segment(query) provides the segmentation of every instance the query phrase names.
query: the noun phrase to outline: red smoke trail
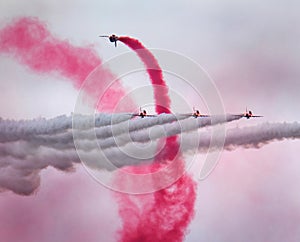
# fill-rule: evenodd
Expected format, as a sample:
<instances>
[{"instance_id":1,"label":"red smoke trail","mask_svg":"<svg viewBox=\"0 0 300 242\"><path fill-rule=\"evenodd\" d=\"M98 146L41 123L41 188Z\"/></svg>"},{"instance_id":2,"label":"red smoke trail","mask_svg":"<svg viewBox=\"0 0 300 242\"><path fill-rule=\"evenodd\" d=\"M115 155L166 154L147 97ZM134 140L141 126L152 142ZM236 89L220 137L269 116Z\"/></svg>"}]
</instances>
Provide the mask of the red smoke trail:
<instances>
[{"instance_id":1,"label":"red smoke trail","mask_svg":"<svg viewBox=\"0 0 300 242\"><path fill-rule=\"evenodd\" d=\"M0 53L6 53L15 57L22 64L26 65L32 70L36 72L42 73L57 72L63 76L71 80L76 88L79 88L91 71L101 64L101 61L93 49L86 47L76 47L71 45L68 41L55 38L47 29L45 24L41 22L36 18L28 17L17 19L0 31ZM107 92L103 98L101 109L108 111L114 108L120 98L125 94L118 81L116 82L111 89ZM113 74L108 70L103 69L101 77L85 89L92 96L97 97L97 92L103 85L103 83L113 78Z\"/></svg>"},{"instance_id":2,"label":"red smoke trail","mask_svg":"<svg viewBox=\"0 0 300 242\"><path fill-rule=\"evenodd\" d=\"M184 162L179 155L179 147L176 136L166 138L166 143L164 148L156 157L156 163L150 167L141 167L146 171L154 171L171 162L176 162L176 167L163 173L164 175L176 179L178 175L183 174L177 181L168 187L160 190L151 194L133 196L123 194L119 195L119 212L123 220L123 228L120 232L120 240L125 242L142 241L182 241L185 235L186 229L194 214L194 206L196 195L196 185L192 179L184 173ZM153 85L157 113L170 113L170 99L168 95L168 89L165 82L159 65L157 61L150 51L145 48L138 40L127 37L120 37L119 40L126 44L137 53L145 65ZM139 169L132 168L131 172L142 173Z\"/></svg>"},{"instance_id":3,"label":"red smoke trail","mask_svg":"<svg viewBox=\"0 0 300 242\"><path fill-rule=\"evenodd\" d=\"M90 72L102 62L91 48L73 47L69 42L60 40L52 36L50 32L46 29L45 25L35 18L22 18L15 21L0 31L0 53L6 53L13 56L32 70L41 73L56 72L70 79L74 83L75 87L79 88ZM120 213L124 221L123 229L120 234L123 241L182 241L186 228L191 220L193 215L193 208L195 200L195 184L190 177L184 174L178 181L167 188L159 191L151 195L134 196L121 196L120 209ZM137 52L144 62L153 84L159 87L154 86L154 94L157 104L156 109L157 113L170 113L170 100L168 96L168 90L162 77L162 73L157 62L151 53L146 49L136 40L125 37L121 37L119 40L127 44ZM112 110L124 94L124 90L120 88L120 83L115 83L113 91L108 91L102 101L102 110ZM168 160L172 161L178 152L178 145L175 137L167 138L166 147L158 156L157 161ZM96 80L90 85L86 91L92 96L97 97L98 90L102 87L103 83L113 78L112 74L107 70L103 70L100 80ZM165 175L173 177L177 172L181 173L185 163L177 157L178 169ZM157 163L151 169L157 169L162 163ZM143 55L138 52L139 48L143 49ZM165 104L163 108L161 104Z\"/></svg>"},{"instance_id":4,"label":"red smoke trail","mask_svg":"<svg viewBox=\"0 0 300 242\"><path fill-rule=\"evenodd\" d=\"M128 46L135 51L144 63L153 85L154 91L154 98L156 102L156 111L158 114L163 113L170 113L170 105L171 101L168 95L168 88L163 78L162 71L157 61L151 52L142 45L142 43L135 39L128 37L124 37L122 36L117 39L122 42Z\"/></svg>"}]
</instances>

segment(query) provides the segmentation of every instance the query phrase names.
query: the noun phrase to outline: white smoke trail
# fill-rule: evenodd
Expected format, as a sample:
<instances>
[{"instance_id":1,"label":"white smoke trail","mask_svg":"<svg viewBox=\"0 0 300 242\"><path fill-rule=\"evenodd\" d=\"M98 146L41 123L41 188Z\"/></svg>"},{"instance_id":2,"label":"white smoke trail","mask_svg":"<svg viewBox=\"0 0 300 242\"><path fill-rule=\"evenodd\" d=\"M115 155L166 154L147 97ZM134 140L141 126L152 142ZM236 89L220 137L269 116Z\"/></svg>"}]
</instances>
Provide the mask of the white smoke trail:
<instances>
[{"instance_id":1,"label":"white smoke trail","mask_svg":"<svg viewBox=\"0 0 300 242\"><path fill-rule=\"evenodd\" d=\"M192 118L174 121L175 116L161 115L156 118L148 118L132 120L125 122L128 117L117 116L119 121L113 123L114 128L109 131L102 131L111 126L106 127L113 119L108 115L101 116L98 120L82 117L81 129L75 132L82 132L82 136L79 141L80 157L88 160L89 166L96 169L110 170L129 165L136 165L154 161L157 143L152 141L163 137L181 134L181 151L188 154L192 149L203 153L210 148L217 149L218 145L211 143L211 133L207 130L200 132L199 144L193 141L197 136L194 131L201 127L227 122L240 118L240 116L233 116L206 118ZM72 170L75 164L81 163L73 142L70 117L61 116L51 120L15 121L0 120L0 190L10 190L19 194L31 194L39 187L39 171L49 166L66 171ZM231 150L239 147L252 148L258 148L272 141L290 138L295 139L300 138L300 123L267 123L251 127L230 129L227 132L224 149ZM90 125L95 124L99 136L96 143L89 137ZM137 149L141 143L145 144L143 149ZM108 164L103 160L108 160L113 164ZM117 136L108 136L115 132ZM101 144L102 152L98 151Z\"/></svg>"},{"instance_id":2,"label":"white smoke trail","mask_svg":"<svg viewBox=\"0 0 300 242\"><path fill-rule=\"evenodd\" d=\"M300 124L296 122L292 123L288 123L284 122L285 123L264 123L253 127L237 128L228 130L225 145L226 150L231 150L238 147L249 148L259 148L266 144L267 144L273 141L277 141L285 139L300 139Z\"/></svg>"},{"instance_id":3,"label":"white smoke trail","mask_svg":"<svg viewBox=\"0 0 300 242\"><path fill-rule=\"evenodd\" d=\"M292 123L287 123L265 123L254 126L247 127L241 128L232 128L227 130L226 135L225 143L223 148L227 150L233 150L237 148L259 148L269 143L274 141L278 141L286 139L300 139L300 123L296 122ZM218 146L218 144L211 143L211 133L207 131L204 132L200 132L200 134L194 134L196 138L196 136L200 136L199 142L196 147L192 141L191 143L192 137L185 137L183 144L181 148L183 152L188 152L188 151L196 149L200 152L206 152L209 147L212 150L222 148Z\"/></svg>"},{"instance_id":4,"label":"white smoke trail","mask_svg":"<svg viewBox=\"0 0 300 242\"><path fill-rule=\"evenodd\" d=\"M221 115L219 116L205 117L189 119L157 126L153 126L148 129L141 129L134 132L127 132L122 135L118 136L113 136L103 140L99 140L98 145L103 149L110 148L115 146L120 147L125 145L131 142L136 142L143 143L151 141L156 140L163 137L167 137L191 131L196 130L203 127L229 122L240 119L240 116L232 115L227 115L225 116Z\"/></svg>"},{"instance_id":5,"label":"white smoke trail","mask_svg":"<svg viewBox=\"0 0 300 242\"><path fill-rule=\"evenodd\" d=\"M95 116L76 115L75 117L60 116L49 120L44 119L13 121L15 120L0 120L0 143L8 142L20 140L34 141L36 143L40 142L41 144L54 143L64 143L73 142L73 136L72 132L68 132L72 129L72 119L76 119L76 129L80 129L80 137L83 139L88 139L95 131L98 138L105 138L118 135L124 132L129 132L157 125L184 119L188 118L188 116L168 114L163 114L153 118L144 118L142 123L140 120L132 120L132 114L98 114Z\"/></svg>"},{"instance_id":6,"label":"white smoke trail","mask_svg":"<svg viewBox=\"0 0 300 242\"><path fill-rule=\"evenodd\" d=\"M120 122L118 125L106 125L98 127L93 124L93 117L83 119L82 117L76 120L77 130L81 125L85 129L80 129L80 132L76 132L77 137L81 140L92 139L96 135L97 139L101 140L107 138L111 137L115 137L124 133L133 132L133 131L145 129L156 125L160 125L186 119L189 117L185 115L162 114L158 116L150 118L146 117L142 119L140 118ZM49 134L34 135L30 135L22 136L22 139L29 141L34 144L38 145L42 145L56 148L61 149L74 148L73 135L72 130L66 129L59 133ZM20 131L16 130L17 135L12 132L11 131L10 136L16 137L20 136ZM9 137L5 140L2 140L3 143L8 142L15 139ZM85 124L87 119L89 121L89 125ZM87 144L87 149L90 149Z\"/></svg>"},{"instance_id":7,"label":"white smoke trail","mask_svg":"<svg viewBox=\"0 0 300 242\"><path fill-rule=\"evenodd\" d=\"M10 190L20 194L29 194L35 191L39 183L39 171L49 166L66 171L72 170L73 166L81 161L75 148L70 127L70 118L65 116L61 116L50 121L41 119L32 121L21 121L21 122L1 120L0 131L0 190ZM117 147L106 146L105 152L99 152L99 145L89 140L89 129L95 123L93 118L81 116L79 124L81 136L80 141L85 149L80 151L80 157L88 161L89 166L96 169L110 170L129 165L133 165L140 164L144 162L151 162L157 149L156 143L153 143L140 153L135 143L124 142L122 151ZM182 126L186 130L196 129L204 125L210 125L212 121L208 118L202 120L190 118L180 125L176 124L167 126L168 122L175 123L174 120L181 119L183 122L188 116L178 116L163 114L156 118L148 118L131 120L132 124L125 124L122 118L113 130L111 134L121 134L127 130L136 135L135 141L146 142L151 139L145 139L145 135L149 133L146 127L155 128L155 139L181 132ZM111 118L107 116L103 116L106 121L99 120L98 125L105 125L111 122ZM97 129L99 135L103 134L101 130L108 128L101 126ZM166 125L163 132L157 128ZM19 176L11 182L11 178L15 176ZM104 131L106 136L110 132ZM103 161L109 160L110 164ZM222 122L227 121L222 118Z\"/></svg>"},{"instance_id":8,"label":"white smoke trail","mask_svg":"<svg viewBox=\"0 0 300 242\"><path fill-rule=\"evenodd\" d=\"M89 128L85 121L89 121L92 125L92 119L84 118L86 119L81 118L77 124L85 129L81 130L64 130L60 133L55 132L53 135L47 134L45 135L41 128L37 130L42 134L40 135L31 135L37 131L31 129L32 125L28 125L29 131L25 129L20 130L12 125L19 125L16 122L8 123L12 130L8 135L7 128L5 134L1 140L4 143L14 141L18 136L20 140L25 140L35 146L45 146L61 150L70 149L74 149L73 132L75 132L78 145L77 147L88 151L89 150L97 148L100 146L103 150L115 146L123 146L130 142L148 142L148 141L170 136L193 130L210 125L233 121L242 117L234 115L195 118L189 118L185 115L162 114L157 117L138 119L120 123L117 125L103 126L93 129L94 127ZM95 136L97 139L97 143L95 146ZM23 135L28 133L28 136ZM53 125L56 127L59 125ZM92 140L89 142L86 140Z\"/></svg>"},{"instance_id":9,"label":"white smoke trail","mask_svg":"<svg viewBox=\"0 0 300 242\"><path fill-rule=\"evenodd\" d=\"M68 117L64 115L48 120L43 118L31 120L22 120L18 121L10 120L5 120L0 118L0 142L8 142L20 140L30 140L33 136L40 135L51 135L63 132L73 128L73 119L77 120L76 124L80 124L76 128L83 130L88 129L92 127L97 127L108 126L121 123L128 120L132 119L132 114L125 113L123 114L95 114L95 116L77 115L70 116Z\"/></svg>"}]
</instances>

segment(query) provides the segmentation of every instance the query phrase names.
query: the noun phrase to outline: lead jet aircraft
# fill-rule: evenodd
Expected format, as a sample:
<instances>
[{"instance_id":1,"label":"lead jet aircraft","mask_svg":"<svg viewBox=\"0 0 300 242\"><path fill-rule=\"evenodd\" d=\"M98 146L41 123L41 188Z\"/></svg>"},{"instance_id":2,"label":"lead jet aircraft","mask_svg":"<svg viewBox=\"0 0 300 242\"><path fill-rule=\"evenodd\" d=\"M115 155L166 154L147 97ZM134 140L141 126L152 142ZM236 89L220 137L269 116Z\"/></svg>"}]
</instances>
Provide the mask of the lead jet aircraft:
<instances>
[{"instance_id":1,"label":"lead jet aircraft","mask_svg":"<svg viewBox=\"0 0 300 242\"><path fill-rule=\"evenodd\" d=\"M110 42L114 42L115 43L115 47L117 47L117 42L119 37L114 34L113 34L109 36L107 35L101 35L98 37L104 37L109 38Z\"/></svg>"}]
</instances>

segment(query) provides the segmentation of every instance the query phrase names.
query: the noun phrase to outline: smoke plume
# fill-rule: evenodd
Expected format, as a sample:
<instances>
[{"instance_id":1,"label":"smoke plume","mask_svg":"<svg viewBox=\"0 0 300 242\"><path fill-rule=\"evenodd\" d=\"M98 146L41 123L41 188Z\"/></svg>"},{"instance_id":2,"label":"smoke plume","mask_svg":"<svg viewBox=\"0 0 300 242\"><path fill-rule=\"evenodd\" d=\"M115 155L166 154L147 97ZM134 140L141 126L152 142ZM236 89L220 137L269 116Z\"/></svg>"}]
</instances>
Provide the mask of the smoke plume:
<instances>
[{"instance_id":1,"label":"smoke plume","mask_svg":"<svg viewBox=\"0 0 300 242\"><path fill-rule=\"evenodd\" d=\"M38 189L40 182L40 171L50 166L66 172L74 170L75 165L82 162L77 152L91 161L92 168L110 172L113 167L101 162L104 157L114 163L114 169L122 169L135 173L152 173L174 162L177 167L164 172L165 179L176 180L172 185L153 193L140 195L114 194L119 203L119 213L122 219L122 228L118 233L120 241L182 241L186 233L186 229L194 215L194 206L196 195L196 184L188 174L184 173L185 163L182 154L188 155L191 151L204 152L222 148L229 150L240 148L258 148L276 140L300 138L300 123L266 123L251 127L228 129L226 136L224 147L219 147L219 142L212 143L211 138L212 128L217 125L222 125L243 118L238 115L217 116L195 119L187 116L170 114L170 106L171 102L161 69L153 54L137 40L123 35L119 40L135 51L144 64L154 89L155 109L159 116L151 118L133 119L132 113L108 114L101 113L94 116L74 115L68 117L64 115L52 119L20 120L22 121L0 119L0 191L10 191L23 195L30 195ZM0 53L14 57L19 63L40 74L57 73L72 82L76 88L80 88L90 73L98 66L99 78L91 81L84 91L93 99L97 99L101 90L109 81L115 79L114 74L101 67L101 60L91 47L75 47L65 40L61 40L51 34L44 23L35 18L17 18L0 31ZM112 112L125 93L121 83L117 80L101 99L101 111ZM141 160L127 155L125 151L135 152L137 144L149 144L153 144L147 151L150 158ZM116 177L115 185L122 185L124 177ZM77 145L75 148L73 132L76 132ZM78 121L76 127L71 126L74 118ZM130 103L124 108L131 109L134 105ZM157 154L158 147L164 147ZM153 179L154 185L159 182Z\"/></svg>"}]
</instances>

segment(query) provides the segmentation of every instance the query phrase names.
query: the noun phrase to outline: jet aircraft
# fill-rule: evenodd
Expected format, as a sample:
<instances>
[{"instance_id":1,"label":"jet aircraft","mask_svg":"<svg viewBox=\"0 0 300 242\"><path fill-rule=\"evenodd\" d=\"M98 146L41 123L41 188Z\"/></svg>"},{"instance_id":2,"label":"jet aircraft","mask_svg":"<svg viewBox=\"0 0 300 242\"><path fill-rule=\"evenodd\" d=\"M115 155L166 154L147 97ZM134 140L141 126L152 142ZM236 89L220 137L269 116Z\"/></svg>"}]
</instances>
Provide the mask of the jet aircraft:
<instances>
[{"instance_id":1,"label":"jet aircraft","mask_svg":"<svg viewBox=\"0 0 300 242\"><path fill-rule=\"evenodd\" d=\"M195 109L194 107L193 109L193 113L185 114L182 115L188 116L195 117L193 118L204 117L210 117L210 115L205 115L200 113L200 111Z\"/></svg>"},{"instance_id":2,"label":"jet aircraft","mask_svg":"<svg viewBox=\"0 0 300 242\"><path fill-rule=\"evenodd\" d=\"M114 34L110 35L111 36L107 35L101 35L98 37L104 37L109 38L110 42L114 42L115 43L115 47L117 47L117 42L119 37Z\"/></svg>"},{"instance_id":3,"label":"jet aircraft","mask_svg":"<svg viewBox=\"0 0 300 242\"><path fill-rule=\"evenodd\" d=\"M246 106L246 111L243 115L242 113L242 116L248 119L254 117L262 117L264 116L257 115L253 115L252 111L248 110L250 111L248 111Z\"/></svg>"},{"instance_id":4,"label":"jet aircraft","mask_svg":"<svg viewBox=\"0 0 300 242\"><path fill-rule=\"evenodd\" d=\"M157 115L151 115L147 114L146 110L142 110L140 107L140 112L135 114L132 114L132 117L136 117L137 116L142 118L147 117L157 117Z\"/></svg>"}]
</instances>

